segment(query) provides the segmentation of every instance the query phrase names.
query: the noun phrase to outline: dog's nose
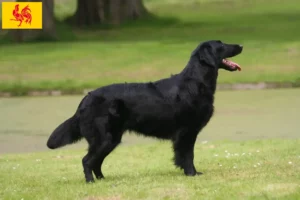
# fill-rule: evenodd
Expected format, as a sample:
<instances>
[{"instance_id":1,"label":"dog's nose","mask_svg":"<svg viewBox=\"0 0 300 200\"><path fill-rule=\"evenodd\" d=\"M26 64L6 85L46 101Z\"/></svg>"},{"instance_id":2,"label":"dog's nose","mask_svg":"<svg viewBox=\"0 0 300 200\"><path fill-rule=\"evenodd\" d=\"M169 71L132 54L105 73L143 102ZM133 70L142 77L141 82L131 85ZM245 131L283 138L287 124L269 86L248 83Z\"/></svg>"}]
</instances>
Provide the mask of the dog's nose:
<instances>
[{"instance_id":1,"label":"dog's nose","mask_svg":"<svg viewBox=\"0 0 300 200\"><path fill-rule=\"evenodd\" d=\"M241 45L238 46L242 49L244 47Z\"/></svg>"}]
</instances>

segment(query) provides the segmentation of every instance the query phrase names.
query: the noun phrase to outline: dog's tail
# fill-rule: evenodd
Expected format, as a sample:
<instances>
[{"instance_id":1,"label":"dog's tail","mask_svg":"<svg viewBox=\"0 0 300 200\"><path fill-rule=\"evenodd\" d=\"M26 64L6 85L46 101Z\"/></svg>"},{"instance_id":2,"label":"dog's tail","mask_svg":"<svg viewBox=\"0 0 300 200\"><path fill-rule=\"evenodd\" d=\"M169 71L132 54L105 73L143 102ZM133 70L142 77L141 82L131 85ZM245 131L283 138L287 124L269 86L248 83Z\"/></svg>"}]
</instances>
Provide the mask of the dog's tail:
<instances>
[{"instance_id":1,"label":"dog's tail","mask_svg":"<svg viewBox=\"0 0 300 200\"><path fill-rule=\"evenodd\" d=\"M79 119L78 115L75 114L74 116L68 119L57 127L52 133L49 138L47 142L47 144L48 148L53 149L54 149L70 144L74 143L78 141L82 138L82 135L80 133L79 123Z\"/></svg>"}]
</instances>

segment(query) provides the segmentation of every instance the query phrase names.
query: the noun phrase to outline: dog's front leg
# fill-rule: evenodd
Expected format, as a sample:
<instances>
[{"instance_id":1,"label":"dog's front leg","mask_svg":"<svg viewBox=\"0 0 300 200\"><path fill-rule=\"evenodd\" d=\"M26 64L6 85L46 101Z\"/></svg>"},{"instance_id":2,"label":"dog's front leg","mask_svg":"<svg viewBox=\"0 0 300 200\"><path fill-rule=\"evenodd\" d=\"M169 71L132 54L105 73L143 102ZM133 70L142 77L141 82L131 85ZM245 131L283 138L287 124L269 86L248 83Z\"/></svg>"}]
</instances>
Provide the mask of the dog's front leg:
<instances>
[{"instance_id":1,"label":"dog's front leg","mask_svg":"<svg viewBox=\"0 0 300 200\"><path fill-rule=\"evenodd\" d=\"M174 155L175 153L174 159L175 165L179 167L184 170L185 175L189 176L193 176L202 174L201 172L197 172L196 169L194 165L194 147L198 132L199 131L182 130L177 133L175 138L173 139L173 143Z\"/></svg>"}]
</instances>

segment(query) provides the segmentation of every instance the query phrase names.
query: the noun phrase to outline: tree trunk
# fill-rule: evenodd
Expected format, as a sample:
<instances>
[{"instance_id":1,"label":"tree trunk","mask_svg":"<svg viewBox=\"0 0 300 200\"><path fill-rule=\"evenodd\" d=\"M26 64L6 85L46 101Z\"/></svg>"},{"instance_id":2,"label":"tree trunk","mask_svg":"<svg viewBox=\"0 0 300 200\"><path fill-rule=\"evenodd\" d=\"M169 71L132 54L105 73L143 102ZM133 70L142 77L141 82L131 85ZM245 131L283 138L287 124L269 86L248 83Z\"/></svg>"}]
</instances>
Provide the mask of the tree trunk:
<instances>
[{"instance_id":1,"label":"tree trunk","mask_svg":"<svg viewBox=\"0 0 300 200\"><path fill-rule=\"evenodd\" d=\"M127 20L133 20L141 17L147 14L147 11L143 4L142 0L77 0L77 9L74 16L70 18L73 20L71 22L78 26L92 25L99 24L119 24Z\"/></svg>"},{"instance_id":2,"label":"tree trunk","mask_svg":"<svg viewBox=\"0 0 300 200\"><path fill-rule=\"evenodd\" d=\"M26 30L24 29L12 30L8 32L9 36L11 37L13 41L20 42L31 40L50 40L57 39L56 30L55 30L54 9L54 0L27 0L27 2L43 2L42 7L42 21L43 25L42 29L38 30ZM24 0L17 0L17 2L24 2Z\"/></svg>"}]
</instances>

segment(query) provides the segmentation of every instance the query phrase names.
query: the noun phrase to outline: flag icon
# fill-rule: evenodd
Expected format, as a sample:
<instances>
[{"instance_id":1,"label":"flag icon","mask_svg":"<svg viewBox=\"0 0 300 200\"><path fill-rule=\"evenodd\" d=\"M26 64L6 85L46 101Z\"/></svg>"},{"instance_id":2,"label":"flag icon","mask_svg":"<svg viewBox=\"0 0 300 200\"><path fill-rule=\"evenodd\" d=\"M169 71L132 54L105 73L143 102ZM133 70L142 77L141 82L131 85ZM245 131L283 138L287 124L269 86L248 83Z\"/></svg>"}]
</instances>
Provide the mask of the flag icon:
<instances>
[{"instance_id":1,"label":"flag icon","mask_svg":"<svg viewBox=\"0 0 300 200\"><path fill-rule=\"evenodd\" d=\"M42 29L42 2L2 2L2 29Z\"/></svg>"}]
</instances>

